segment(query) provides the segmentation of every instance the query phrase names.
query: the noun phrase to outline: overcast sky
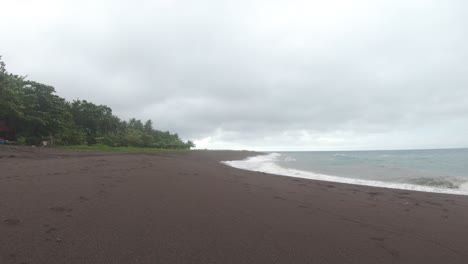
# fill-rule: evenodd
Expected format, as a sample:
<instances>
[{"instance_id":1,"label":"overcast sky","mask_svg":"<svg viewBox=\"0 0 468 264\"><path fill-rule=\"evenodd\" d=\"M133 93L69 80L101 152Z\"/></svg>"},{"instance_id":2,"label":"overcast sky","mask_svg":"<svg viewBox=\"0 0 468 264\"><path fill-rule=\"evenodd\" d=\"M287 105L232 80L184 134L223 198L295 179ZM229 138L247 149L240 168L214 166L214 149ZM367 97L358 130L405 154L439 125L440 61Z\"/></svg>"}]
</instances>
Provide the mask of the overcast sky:
<instances>
[{"instance_id":1,"label":"overcast sky","mask_svg":"<svg viewBox=\"0 0 468 264\"><path fill-rule=\"evenodd\" d=\"M59 95L68 99L84 99L109 106L122 118L152 119L157 129L177 132L182 138L194 140L199 148L274 150L334 150L468 147L468 0L368 0L242 1L203 0L193 1L165 0L158 1L126 0L77 1L67 0L0 0L0 51L9 71L55 87Z\"/></svg>"}]
</instances>

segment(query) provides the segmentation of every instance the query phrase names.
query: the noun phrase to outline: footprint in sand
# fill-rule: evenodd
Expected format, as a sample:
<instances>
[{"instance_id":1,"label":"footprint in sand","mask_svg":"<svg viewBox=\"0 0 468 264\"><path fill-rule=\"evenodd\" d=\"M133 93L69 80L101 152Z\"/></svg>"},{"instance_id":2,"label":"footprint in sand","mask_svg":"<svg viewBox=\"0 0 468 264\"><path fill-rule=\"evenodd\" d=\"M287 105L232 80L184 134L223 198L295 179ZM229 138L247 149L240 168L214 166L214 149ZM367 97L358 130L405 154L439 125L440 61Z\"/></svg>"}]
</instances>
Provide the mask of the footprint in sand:
<instances>
[{"instance_id":1,"label":"footprint in sand","mask_svg":"<svg viewBox=\"0 0 468 264\"><path fill-rule=\"evenodd\" d=\"M15 226L20 224L21 222L21 220L12 218L8 219L5 219L4 222L3 220L4 224L11 226Z\"/></svg>"},{"instance_id":2,"label":"footprint in sand","mask_svg":"<svg viewBox=\"0 0 468 264\"><path fill-rule=\"evenodd\" d=\"M275 196L272 198L282 200L287 200L284 198L279 196Z\"/></svg>"},{"instance_id":3,"label":"footprint in sand","mask_svg":"<svg viewBox=\"0 0 468 264\"><path fill-rule=\"evenodd\" d=\"M74 209L59 206L55 206L55 207L48 208L52 211L61 213L66 212L70 212Z\"/></svg>"},{"instance_id":4,"label":"footprint in sand","mask_svg":"<svg viewBox=\"0 0 468 264\"><path fill-rule=\"evenodd\" d=\"M80 202L84 202L89 200L90 199L84 196L80 196L79 199Z\"/></svg>"},{"instance_id":5,"label":"footprint in sand","mask_svg":"<svg viewBox=\"0 0 468 264\"><path fill-rule=\"evenodd\" d=\"M386 246L382 243L381 244L379 243L380 244L379 247L383 249L388 253L395 259L399 259L400 257L400 252L398 250L391 248L390 248Z\"/></svg>"},{"instance_id":6,"label":"footprint in sand","mask_svg":"<svg viewBox=\"0 0 468 264\"><path fill-rule=\"evenodd\" d=\"M48 229L45 231L45 233L50 234L54 232L55 231L57 231L57 229L52 227Z\"/></svg>"},{"instance_id":7,"label":"footprint in sand","mask_svg":"<svg viewBox=\"0 0 468 264\"><path fill-rule=\"evenodd\" d=\"M430 201L426 201L425 203L431 205L438 206L442 206L442 204L440 203Z\"/></svg>"},{"instance_id":8,"label":"footprint in sand","mask_svg":"<svg viewBox=\"0 0 468 264\"><path fill-rule=\"evenodd\" d=\"M16 260L18 256L15 254L10 254L9 253L8 258L12 260ZM20 264L29 264L29 262L23 261L21 262L18 263Z\"/></svg>"}]
</instances>

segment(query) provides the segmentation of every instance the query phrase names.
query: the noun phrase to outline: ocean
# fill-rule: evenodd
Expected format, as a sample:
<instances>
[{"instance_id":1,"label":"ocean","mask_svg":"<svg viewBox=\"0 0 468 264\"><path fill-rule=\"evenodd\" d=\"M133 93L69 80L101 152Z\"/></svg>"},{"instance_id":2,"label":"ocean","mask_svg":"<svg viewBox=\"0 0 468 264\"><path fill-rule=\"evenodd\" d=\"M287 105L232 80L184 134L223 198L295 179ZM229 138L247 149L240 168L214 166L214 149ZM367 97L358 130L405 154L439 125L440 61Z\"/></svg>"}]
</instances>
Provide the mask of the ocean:
<instances>
[{"instance_id":1,"label":"ocean","mask_svg":"<svg viewBox=\"0 0 468 264\"><path fill-rule=\"evenodd\" d=\"M468 149L436 149L434 150L397 150L375 151L321 151L299 152L272 152L238 161L224 161L227 165L242 169L295 177L345 183L419 191L468 195Z\"/></svg>"}]
</instances>

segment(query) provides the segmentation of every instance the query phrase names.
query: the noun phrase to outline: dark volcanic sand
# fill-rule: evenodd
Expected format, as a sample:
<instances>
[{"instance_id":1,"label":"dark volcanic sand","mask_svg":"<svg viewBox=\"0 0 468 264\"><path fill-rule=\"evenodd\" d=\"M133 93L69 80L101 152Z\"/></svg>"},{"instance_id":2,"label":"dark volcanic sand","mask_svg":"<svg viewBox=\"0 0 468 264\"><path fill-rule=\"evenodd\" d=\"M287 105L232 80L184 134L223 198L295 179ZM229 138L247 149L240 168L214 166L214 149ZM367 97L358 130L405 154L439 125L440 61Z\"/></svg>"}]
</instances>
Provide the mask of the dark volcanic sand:
<instances>
[{"instance_id":1,"label":"dark volcanic sand","mask_svg":"<svg viewBox=\"0 0 468 264\"><path fill-rule=\"evenodd\" d=\"M375 188L276 176L239 170L220 164L220 160L240 159L256 153L220 151L199 151L183 153L119 153L30 148L0 147L0 263L42 263L46 264L83 263L91 264L138 263L435 263L468 263L468 197Z\"/></svg>"}]
</instances>

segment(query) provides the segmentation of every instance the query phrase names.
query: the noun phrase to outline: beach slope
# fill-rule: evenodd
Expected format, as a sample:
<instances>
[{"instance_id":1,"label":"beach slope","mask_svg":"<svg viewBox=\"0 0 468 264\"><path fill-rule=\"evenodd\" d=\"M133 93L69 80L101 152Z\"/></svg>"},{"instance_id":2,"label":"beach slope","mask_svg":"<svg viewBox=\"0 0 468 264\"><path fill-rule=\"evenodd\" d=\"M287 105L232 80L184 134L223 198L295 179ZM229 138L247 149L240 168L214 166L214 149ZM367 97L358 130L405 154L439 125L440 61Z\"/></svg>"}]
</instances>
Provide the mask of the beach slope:
<instances>
[{"instance_id":1,"label":"beach slope","mask_svg":"<svg viewBox=\"0 0 468 264\"><path fill-rule=\"evenodd\" d=\"M101 264L132 263L468 263L468 196L416 192L324 182L245 171L223 165L219 161L241 159L257 154L252 152L224 151L210 151L135 153L84 151L0 146L0 264L19 263L97 263Z\"/></svg>"}]
</instances>

